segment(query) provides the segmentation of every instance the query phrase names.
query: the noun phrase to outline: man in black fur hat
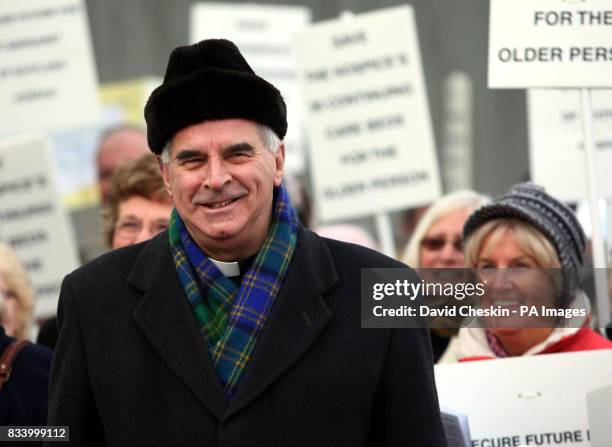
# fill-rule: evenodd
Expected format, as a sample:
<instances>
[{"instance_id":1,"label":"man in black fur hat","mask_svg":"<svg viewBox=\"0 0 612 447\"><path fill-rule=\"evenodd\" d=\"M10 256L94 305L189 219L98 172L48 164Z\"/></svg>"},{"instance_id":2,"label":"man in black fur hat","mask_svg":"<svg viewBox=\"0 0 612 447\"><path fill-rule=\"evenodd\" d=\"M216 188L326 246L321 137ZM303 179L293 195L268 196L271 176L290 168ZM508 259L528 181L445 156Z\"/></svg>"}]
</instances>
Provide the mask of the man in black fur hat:
<instances>
[{"instance_id":1,"label":"man in black fur hat","mask_svg":"<svg viewBox=\"0 0 612 447\"><path fill-rule=\"evenodd\" d=\"M145 109L150 149L158 156L164 179L175 205L169 230L148 242L111 252L65 277L58 306L60 331L52 375L49 424L70 426L70 440L76 445L364 446L405 445L435 447L445 445L433 377L431 350L425 330L360 329L360 269L366 267L405 267L398 262L365 248L318 237L299 224L282 182L285 152L282 141L287 129L285 103L277 89L256 75L231 41L209 40L173 50L162 85L153 92Z\"/></svg>"}]
</instances>

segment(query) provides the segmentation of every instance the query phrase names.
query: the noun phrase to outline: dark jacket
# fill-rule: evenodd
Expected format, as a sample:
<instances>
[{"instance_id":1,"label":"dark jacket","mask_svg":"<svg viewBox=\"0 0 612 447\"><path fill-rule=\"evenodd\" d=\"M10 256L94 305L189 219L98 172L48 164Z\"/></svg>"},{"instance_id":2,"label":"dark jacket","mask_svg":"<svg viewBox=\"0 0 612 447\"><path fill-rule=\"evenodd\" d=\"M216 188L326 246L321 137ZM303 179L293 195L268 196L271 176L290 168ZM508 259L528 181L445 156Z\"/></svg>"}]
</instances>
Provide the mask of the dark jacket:
<instances>
[{"instance_id":1,"label":"dark jacket","mask_svg":"<svg viewBox=\"0 0 612 447\"><path fill-rule=\"evenodd\" d=\"M227 401L210 361L192 311L175 272L166 232L146 243L111 252L67 276L62 285L58 314L60 332L52 373L49 424L70 426L70 436L74 445L155 446L364 446L446 446L433 378L431 349L426 330L360 329L360 268L365 267L406 267L400 263L368 249L322 238L301 228L296 250L277 300L259 340L234 400Z\"/></svg>"},{"instance_id":2,"label":"dark jacket","mask_svg":"<svg viewBox=\"0 0 612 447\"><path fill-rule=\"evenodd\" d=\"M36 340L37 344L43 345L48 347L54 351L58 336L57 317L53 316L46 320L41 326Z\"/></svg>"},{"instance_id":3,"label":"dark jacket","mask_svg":"<svg viewBox=\"0 0 612 447\"><path fill-rule=\"evenodd\" d=\"M46 347L31 344L22 349L14 360L11 375L0 392L0 426L10 425L19 426L37 425L44 426L47 418L47 411L49 376L52 358L52 351ZM14 338L5 335L4 327L0 326L0 355L7 348Z\"/></svg>"}]
</instances>

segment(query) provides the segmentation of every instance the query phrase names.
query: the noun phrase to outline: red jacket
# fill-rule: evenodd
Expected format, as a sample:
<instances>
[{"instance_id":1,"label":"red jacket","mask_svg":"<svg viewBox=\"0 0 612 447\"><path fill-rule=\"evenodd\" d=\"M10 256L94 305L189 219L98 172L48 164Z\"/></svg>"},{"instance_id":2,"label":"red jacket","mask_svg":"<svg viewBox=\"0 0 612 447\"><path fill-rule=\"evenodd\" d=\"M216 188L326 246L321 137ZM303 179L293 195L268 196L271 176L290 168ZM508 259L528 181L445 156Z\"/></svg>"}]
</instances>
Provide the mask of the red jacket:
<instances>
[{"instance_id":1,"label":"red jacket","mask_svg":"<svg viewBox=\"0 0 612 447\"><path fill-rule=\"evenodd\" d=\"M560 353L591 350L604 349L612 349L612 341L608 340L588 327L584 327L576 332L561 339L555 343L547 347L536 355L556 353ZM459 359L459 362L468 361L494 359L496 357L486 356L472 356Z\"/></svg>"},{"instance_id":2,"label":"red jacket","mask_svg":"<svg viewBox=\"0 0 612 447\"><path fill-rule=\"evenodd\" d=\"M540 354L558 353L602 349L612 349L612 341L608 340L588 327L583 327L577 332L560 340L559 341L543 350Z\"/></svg>"}]
</instances>

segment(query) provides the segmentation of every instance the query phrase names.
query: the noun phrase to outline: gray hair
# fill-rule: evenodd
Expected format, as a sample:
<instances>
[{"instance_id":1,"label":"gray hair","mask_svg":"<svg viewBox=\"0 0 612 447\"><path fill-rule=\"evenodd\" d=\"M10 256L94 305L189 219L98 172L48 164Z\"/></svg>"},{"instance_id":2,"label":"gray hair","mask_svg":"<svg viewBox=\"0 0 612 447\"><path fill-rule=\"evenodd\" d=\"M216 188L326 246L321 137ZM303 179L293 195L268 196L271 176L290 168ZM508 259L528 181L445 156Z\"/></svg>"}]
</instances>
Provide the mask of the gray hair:
<instances>
[{"instance_id":1,"label":"gray hair","mask_svg":"<svg viewBox=\"0 0 612 447\"><path fill-rule=\"evenodd\" d=\"M268 126L263 124L257 124L258 131L265 147L269 151L274 154L277 154L281 144L281 141L277 134ZM171 160L170 151L170 141L165 144L160 156L161 160L164 164L169 164Z\"/></svg>"}]
</instances>

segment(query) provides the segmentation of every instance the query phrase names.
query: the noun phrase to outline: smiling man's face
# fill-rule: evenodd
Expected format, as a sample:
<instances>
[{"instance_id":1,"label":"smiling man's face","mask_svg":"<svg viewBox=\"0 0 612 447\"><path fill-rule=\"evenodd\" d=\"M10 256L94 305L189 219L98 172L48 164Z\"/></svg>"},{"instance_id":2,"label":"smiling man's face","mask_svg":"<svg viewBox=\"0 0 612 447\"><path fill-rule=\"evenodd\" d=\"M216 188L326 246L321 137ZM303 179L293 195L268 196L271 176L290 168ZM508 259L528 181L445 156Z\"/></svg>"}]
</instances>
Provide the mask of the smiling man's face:
<instances>
[{"instance_id":1,"label":"smiling man's face","mask_svg":"<svg viewBox=\"0 0 612 447\"><path fill-rule=\"evenodd\" d=\"M178 212L194 240L210 257L223 261L241 260L257 252L265 240L270 223L273 198L273 187L281 185L284 162L284 149L281 145L276 155L266 148L258 125L251 121L239 119L204 122L185 128L175 134L170 143L170 162L161 164L164 180Z\"/></svg>"}]
</instances>

